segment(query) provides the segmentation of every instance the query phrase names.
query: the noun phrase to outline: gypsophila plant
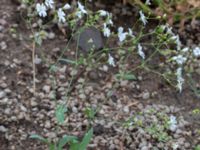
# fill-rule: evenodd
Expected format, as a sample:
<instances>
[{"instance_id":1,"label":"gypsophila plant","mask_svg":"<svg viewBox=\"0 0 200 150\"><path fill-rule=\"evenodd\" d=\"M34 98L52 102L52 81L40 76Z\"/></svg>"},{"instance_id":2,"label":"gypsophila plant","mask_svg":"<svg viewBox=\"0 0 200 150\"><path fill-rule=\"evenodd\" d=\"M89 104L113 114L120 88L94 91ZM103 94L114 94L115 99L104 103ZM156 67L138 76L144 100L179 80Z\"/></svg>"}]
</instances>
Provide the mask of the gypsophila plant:
<instances>
[{"instance_id":1,"label":"gypsophila plant","mask_svg":"<svg viewBox=\"0 0 200 150\"><path fill-rule=\"evenodd\" d=\"M49 66L51 74L56 74L59 61L63 61L72 67L76 71L79 66L96 68L105 64L109 65L110 68L114 68L119 71L115 75L117 80L138 80L134 73L139 69L146 71L155 73L162 77L169 83L180 91L183 91L183 86L185 82L185 75L194 71L194 64L199 64L200 51L200 47L190 48L182 45L179 35L175 34L172 28L168 24L164 25L159 23L157 27L146 33L146 29L151 19L161 19L166 16L160 16L156 18L151 18L141 10L138 13L138 20L139 28L136 32L135 25L133 25L128 28L115 25L112 19L112 13L105 10L92 11L87 8L87 2L83 3L80 0L73 4L65 3L65 4L52 0L46 0L37 2L31 1L25 2L30 6L28 12L28 23L32 32L33 46L33 72L35 73L35 61L38 59L35 54L36 47L41 47L43 42L47 37L49 29L52 24L56 24L64 35L66 35L66 30L71 30L67 32L68 39L65 48L55 62ZM175 131L177 122L174 116L164 117L163 124L152 124L145 129L149 134L160 141L166 141L170 139L167 133L168 130ZM106 42L104 43L103 47L98 50L95 50L95 39L90 38L85 44L92 44L91 48L86 50L88 55L81 54L79 47L80 34L84 32L85 29L92 28L101 32L101 33ZM62 148L65 144L69 144L72 150L85 149L91 138L92 128L86 135L82 142L78 142L76 137L68 137L64 136L58 143L54 144L39 136L32 136L32 138L39 139L49 145L50 149L54 149L58 147ZM69 102L67 98L69 96L74 78L72 74L65 96L67 100L61 104L57 104L55 97L54 95L54 99L56 103L55 114L58 124L63 125ZM73 58L64 58L64 53L69 50L69 46L74 40L77 40L77 45L74 49L75 54ZM133 125L144 127L143 122L136 117L130 119L126 125ZM89 119L94 119L96 111L86 108L85 113ZM128 68L128 62L133 61L132 59L139 60L138 64ZM156 61L156 64L159 69L156 70L151 64L152 61ZM153 37L153 40L144 42L144 39L149 36ZM162 61L153 60L156 58L160 58L161 56L165 59ZM151 5L151 1L146 0L145 6ZM116 42L112 48L110 45L111 40ZM33 75L34 80L34 84L36 79L36 74ZM53 82L57 80L52 77Z\"/></svg>"}]
</instances>

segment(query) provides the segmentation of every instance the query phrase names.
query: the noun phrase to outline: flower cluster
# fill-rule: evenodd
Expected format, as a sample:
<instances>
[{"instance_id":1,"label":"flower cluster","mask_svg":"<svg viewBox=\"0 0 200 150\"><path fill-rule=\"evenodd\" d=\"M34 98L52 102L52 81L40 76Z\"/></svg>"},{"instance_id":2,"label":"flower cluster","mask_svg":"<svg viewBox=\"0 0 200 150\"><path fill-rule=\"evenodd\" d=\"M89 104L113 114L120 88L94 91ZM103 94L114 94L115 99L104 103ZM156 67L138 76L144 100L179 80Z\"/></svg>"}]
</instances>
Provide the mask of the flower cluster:
<instances>
[{"instance_id":1,"label":"flower cluster","mask_svg":"<svg viewBox=\"0 0 200 150\"><path fill-rule=\"evenodd\" d=\"M41 17L45 17L47 16L47 12L49 8L52 9L54 8L54 1L52 0L45 0L45 2L43 3L38 3L36 4L36 8L37 14ZM67 2L62 8L58 8L57 13L56 13L58 18L58 22L60 22L65 23L66 21L66 15L65 10L67 10L71 9L71 7ZM75 13L78 18L81 19L84 14L87 14L87 12L84 6L78 1L77 4L77 9L76 13Z\"/></svg>"}]
</instances>

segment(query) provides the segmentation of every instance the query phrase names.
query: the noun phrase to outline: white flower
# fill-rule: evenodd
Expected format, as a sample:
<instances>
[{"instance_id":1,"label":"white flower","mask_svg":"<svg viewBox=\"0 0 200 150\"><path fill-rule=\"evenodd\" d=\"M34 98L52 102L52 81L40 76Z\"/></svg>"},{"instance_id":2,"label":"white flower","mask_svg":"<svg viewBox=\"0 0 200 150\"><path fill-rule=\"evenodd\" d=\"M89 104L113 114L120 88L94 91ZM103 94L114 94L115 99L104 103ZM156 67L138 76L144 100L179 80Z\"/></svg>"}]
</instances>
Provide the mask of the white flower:
<instances>
[{"instance_id":1,"label":"white flower","mask_svg":"<svg viewBox=\"0 0 200 150\"><path fill-rule=\"evenodd\" d=\"M125 40L128 33L127 32L123 32L124 28L123 30L123 27L119 27L118 30L118 37L120 42L124 41Z\"/></svg>"},{"instance_id":2,"label":"white flower","mask_svg":"<svg viewBox=\"0 0 200 150\"><path fill-rule=\"evenodd\" d=\"M194 57L195 56L197 57L200 56L200 47L195 47L193 50Z\"/></svg>"},{"instance_id":3,"label":"white flower","mask_svg":"<svg viewBox=\"0 0 200 150\"><path fill-rule=\"evenodd\" d=\"M37 3L36 6L36 10L40 17L46 17L47 15L47 11L46 13L47 9L46 7L43 3L41 4Z\"/></svg>"},{"instance_id":4,"label":"white flower","mask_svg":"<svg viewBox=\"0 0 200 150\"><path fill-rule=\"evenodd\" d=\"M109 64L110 65L114 67L116 66L114 60L114 58L109 54L108 62Z\"/></svg>"},{"instance_id":5,"label":"white flower","mask_svg":"<svg viewBox=\"0 0 200 150\"><path fill-rule=\"evenodd\" d=\"M177 87L181 93L182 90L182 88L184 81L184 80L182 76L182 69L183 68L179 67L176 72L177 80Z\"/></svg>"},{"instance_id":6,"label":"white flower","mask_svg":"<svg viewBox=\"0 0 200 150\"><path fill-rule=\"evenodd\" d=\"M184 52L188 52L189 50L189 48L187 47L184 48L180 51Z\"/></svg>"},{"instance_id":7,"label":"white flower","mask_svg":"<svg viewBox=\"0 0 200 150\"><path fill-rule=\"evenodd\" d=\"M132 29L128 28L128 35L132 37L136 37L133 35L133 33Z\"/></svg>"},{"instance_id":8,"label":"white flower","mask_svg":"<svg viewBox=\"0 0 200 150\"><path fill-rule=\"evenodd\" d=\"M111 19L107 19L109 20L105 23L112 25L113 25L113 21Z\"/></svg>"},{"instance_id":9,"label":"white flower","mask_svg":"<svg viewBox=\"0 0 200 150\"><path fill-rule=\"evenodd\" d=\"M78 7L83 14L87 14L87 12L84 7L79 1L78 3Z\"/></svg>"},{"instance_id":10,"label":"white flower","mask_svg":"<svg viewBox=\"0 0 200 150\"><path fill-rule=\"evenodd\" d=\"M177 50L180 50L181 46L181 44L180 39L178 35L175 35L170 38L173 40L175 40L175 42L177 46Z\"/></svg>"},{"instance_id":11,"label":"white flower","mask_svg":"<svg viewBox=\"0 0 200 150\"><path fill-rule=\"evenodd\" d=\"M138 46L138 54L143 58L141 59L145 59L145 55L142 49L142 47L139 43Z\"/></svg>"},{"instance_id":12,"label":"white flower","mask_svg":"<svg viewBox=\"0 0 200 150\"><path fill-rule=\"evenodd\" d=\"M170 125L169 128L171 131L175 131L177 127L177 121L175 116L171 115L170 117L169 124Z\"/></svg>"},{"instance_id":13,"label":"white flower","mask_svg":"<svg viewBox=\"0 0 200 150\"><path fill-rule=\"evenodd\" d=\"M52 0L45 0L45 5L48 7L53 8L54 1Z\"/></svg>"},{"instance_id":14,"label":"white flower","mask_svg":"<svg viewBox=\"0 0 200 150\"><path fill-rule=\"evenodd\" d=\"M82 12L81 11L78 11L77 10L76 15L80 20L82 17Z\"/></svg>"},{"instance_id":15,"label":"white flower","mask_svg":"<svg viewBox=\"0 0 200 150\"><path fill-rule=\"evenodd\" d=\"M64 12L60 7L57 12L58 17L59 21L59 22L63 22L63 24L66 20L65 17L65 13Z\"/></svg>"},{"instance_id":16,"label":"white flower","mask_svg":"<svg viewBox=\"0 0 200 150\"><path fill-rule=\"evenodd\" d=\"M175 57L171 58L177 62L177 64L182 65L184 63L186 63L184 62L188 59L187 58L182 56L183 55L179 55L177 56L173 56Z\"/></svg>"},{"instance_id":17,"label":"white flower","mask_svg":"<svg viewBox=\"0 0 200 150\"><path fill-rule=\"evenodd\" d=\"M168 24L164 25L161 25L161 27L163 30L163 32L166 28L167 32L166 30L167 34L174 36L174 33L172 31L172 27L168 26L170 25Z\"/></svg>"},{"instance_id":18,"label":"white flower","mask_svg":"<svg viewBox=\"0 0 200 150\"><path fill-rule=\"evenodd\" d=\"M100 10L98 11L100 16L107 16L108 14L108 12L104 10Z\"/></svg>"},{"instance_id":19,"label":"white flower","mask_svg":"<svg viewBox=\"0 0 200 150\"><path fill-rule=\"evenodd\" d=\"M143 23L145 26L147 23L147 21L145 16L142 11L139 11L140 17L140 19Z\"/></svg>"},{"instance_id":20,"label":"white flower","mask_svg":"<svg viewBox=\"0 0 200 150\"><path fill-rule=\"evenodd\" d=\"M147 5L151 5L151 4L150 0L146 0L145 4Z\"/></svg>"},{"instance_id":21,"label":"white flower","mask_svg":"<svg viewBox=\"0 0 200 150\"><path fill-rule=\"evenodd\" d=\"M67 3L66 3L63 8L67 10L71 8L71 6Z\"/></svg>"},{"instance_id":22,"label":"white flower","mask_svg":"<svg viewBox=\"0 0 200 150\"><path fill-rule=\"evenodd\" d=\"M110 29L109 29L105 23L104 24L103 33L105 37L109 37L111 33Z\"/></svg>"}]
</instances>

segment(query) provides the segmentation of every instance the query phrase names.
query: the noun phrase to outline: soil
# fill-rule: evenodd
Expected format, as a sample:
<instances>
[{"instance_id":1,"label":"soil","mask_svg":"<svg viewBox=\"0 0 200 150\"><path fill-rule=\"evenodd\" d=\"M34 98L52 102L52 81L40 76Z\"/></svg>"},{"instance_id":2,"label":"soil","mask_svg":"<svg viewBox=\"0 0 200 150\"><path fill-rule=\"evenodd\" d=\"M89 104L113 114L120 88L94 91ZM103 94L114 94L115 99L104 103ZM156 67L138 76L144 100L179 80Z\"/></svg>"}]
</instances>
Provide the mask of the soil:
<instances>
[{"instance_id":1,"label":"soil","mask_svg":"<svg viewBox=\"0 0 200 150\"><path fill-rule=\"evenodd\" d=\"M3 126L9 129L9 133L13 132L11 138L5 133L0 133L0 149L5 150L15 149L18 150L27 149L34 150L47 149L47 147L39 142L38 142L27 137L23 139L18 132L19 129L28 134L35 132L36 133L42 133L44 128L39 125L43 122L37 123L33 121L38 119L32 111L31 101L34 96L31 91L33 79L32 78L32 44L29 37L31 33L24 21L22 19L18 10L19 5L12 0L1 0L0 11L0 26L4 28L0 32L0 42L6 42L6 48L0 50L0 80L5 81L7 85L7 88L11 90L11 93L7 94L8 101L11 100L16 99L16 106L10 105L11 114L15 115L19 112L14 111L18 104L26 106L28 118L24 117L15 121L7 121L7 118L12 118L12 115L5 115L4 111L9 107L0 103L0 111L3 115L0 114L0 126ZM127 82L127 86L115 90L112 96L113 103L123 99L121 103L124 105L132 103L141 103L144 107L148 105L158 104L180 108L179 115L182 115L191 124L188 128L192 130L199 129L200 128L199 115L192 115L192 111L195 109L200 108L200 98L196 96L189 86L185 85L182 92L180 93L172 87L163 79L157 75L152 73L141 70L135 73L143 79L134 82L141 87L139 89L135 88L131 88L132 81ZM38 94L43 90L43 86L50 84L46 79L50 77L49 72L49 64L52 64L58 57L63 49L65 48L67 39L60 30L56 30L56 36L53 40L49 39L45 40L41 48L37 48L36 52L39 57L43 57L46 61L46 63L36 65L37 71L37 78L39 81L36 85ZM91 85L95 88L95 93L101 93L102 89L107 81L106 85L110 83L112 84L112 79L113 73L106 73L97 69L89 72L80 67L77 71L81 74L73 81L73 87L71 91L71 96L77 98L80 94L77 90L78 80L83 77L89 82L84 86ZM38 102L37 110L44 110L48 112L51 108L51 101L44 99L44 100L40 97L36 97L36 102ZM192 41L191 35L195 36L195 35L200 33L200 28L198 28L182 31L186 34L181 36L182 41L188 41L189 37ZM95 136L98 136L102 134L106 136L106 134L112 135L111 131L107 132L102 125L97 125L95 128ZM100 98L95 100L95 94L94 96L94 102L105 103L110 108L110 112L107 114L114 114L118 111L114 108L109 106L105 101ZM120 25L129 26L127 19L119 21L120 17L114 21ZM146 91L151 94L147 99L143 99L141 95ZM200 75L194 75L195 80L197 85L200 85ZM73 132L73 134L82 135L85 130L83 126L81 132L78 128L77 133ZM74 56L69 52L65 52L64 56L69 58ZM65 72L66 77L70 77L70 69ZM108 10L115 11L111 5L106 7ZM55 96L59 99L63 96L58 92ZM83 102L75 101L76 105L84 105ZM106 149L106 147L100 147L99 145L98 149ZM197 38L195 38L194 43L199 43L200 41L196 42ZM60 64L61 68L65 66L65 64ZM133 9L130 5L127 9ZM71 120L71 122L76 122L76 120ZM70 47L74 47L73 43ZM90 103L89 99L86 103ZM66 81L66 78L62 80ZM46 120L48 121L48 115ZM115 116L120 118L121 116Z\"/></svg>"}]
</instances>

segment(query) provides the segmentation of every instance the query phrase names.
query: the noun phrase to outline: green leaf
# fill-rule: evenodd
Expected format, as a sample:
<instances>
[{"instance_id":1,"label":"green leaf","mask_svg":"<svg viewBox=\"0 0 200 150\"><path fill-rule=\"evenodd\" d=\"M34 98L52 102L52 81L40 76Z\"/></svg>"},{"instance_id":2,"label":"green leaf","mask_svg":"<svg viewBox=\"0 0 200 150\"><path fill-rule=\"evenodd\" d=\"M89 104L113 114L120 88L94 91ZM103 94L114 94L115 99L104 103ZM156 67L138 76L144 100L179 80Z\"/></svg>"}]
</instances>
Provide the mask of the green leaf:
<instances>
[{"instance_id":1,"label":"green leaf","mask_svg":"<svg viewBox=\"0 0 200 150\"><path fill-rule=\"evenodd\" d=\"M63 58L62 58L58 60L60 61L58 62L63 62L76 65L77 64L76 61L71 60Z\"/></svg>"},{"instance_id":2,"label":"green leaf","mask_svg":"<svg viewBox=\"0 0 200 150\"><path fill-rule=\"evenodd\" d=\"M39 140L45 143L49 143L48 139L46 139L41 136L36 134L32 134L30 137L30 138Z\"/></svg>"},{"instance_id":3,"label":"green leaf","mask_svg":"<svg viewBox=\"0 0 200 150\"><path fill-rule=\"evenodd\" d=\"M50 143L49 146L49 150L56 150L56 145L52 143Z\"/></svg>"},{"instance_id":4,"label":"green leaf","mask_svg":"<svg viewBox=\"0 0 200 150\"><path fill-rule=\"evenodd\" d=\"M161 51L160 52L161 54L165 56L170 55L170 54L174 53L174 51L169 49Z\"/></svg>"},{"instance_id":5,"label":"green leaf","mask_svg":"<svg viewBox=\"0 0 200 150\"><path fill-rule=\"evenodd\" d=\"M72 143L71 142L70 149L71 150L86 150L87 146L89 143L92 137L93 133L93 128L91 128L85 135L81 143L79 143L76 141Z\"/></svg>"},{"instance_id":6,"label":"green leaf","mask_svg":"<svg viewBox=\"0 0 200 150\"><path fill-rule=\"evenodd\" d=\"M59 105L56 110L56 117L59 124L62 124L64 122L65 118L65 113L67 112L67 108L63 105Z\"/></svg>"},{"instance_id":7,"label":"green leaf","mask_svg":"<svg viewBox=\"0 0 200 150\"><path fill-rule=\"evenodd\" d=\"M137 80L136 76L132 73L120 73L115 75L117 79L130 80Z\"/></svg>"},{"instance_id":8,"label":"green leaf","mask_svg":"<svg viewBox=\"0 0 200 150\"><path fill-rule=\"evenodd\" d=\"M90 119L94 119L96 112L93 108L91 108L87 107L84 111L85 115Z\"/></svg>"},{"instance_id":9,"label":"green leaf","mask_svg":"<svg viewBox=\"0 0 200 150\"><path fill-rule=\"evenodd\" d=\"M74 143L74 141L77 141L77 137L75 136L69 136L65 135L62 137L63 138L59 140L58 146L58 150L62 150L63 146L64 146L68 143Z\"/></svg>"},{"instance_id":10,"label":"green leaf","mask_svg":"<svg viewBox=\"0 0 200 150\"><path fill-rule=\"evenodd\" d=\"M135 75L133 74L124 74L123 79L128 80L136 80L137 79Z\"/></svg>"},{"instance_id":11,"label":"green leaf","mask_svg":"<svg viewBox=\"0 0 200 150\"><path fill-rule=\"evenodd\" d=\"M200 150L200 145L197 145L195 148L195 150Z\"/></svg>"},{"instance_id":12,"label":"green leaf","mask_svg":"<svg viewBox=\"0 0 200 150\"><path fill-rule=\"evenodd\" d=\"M80 144L79 150L86 150L87 146L89 143L92 137L93 133L93 128L91 128L85 135L81 143Z\"/></svg>"},{"instance_id":13,"label":"green leaf","mask_svg":"<svg viewBox=\"0 0 200 150\"><path fill-rule=\"evenodd\" d=\"M58 68L57 66L53 65L51 65L49 69L49 72L55 72L53 73L57 72Z\"/></svg>"}]
</instances>

